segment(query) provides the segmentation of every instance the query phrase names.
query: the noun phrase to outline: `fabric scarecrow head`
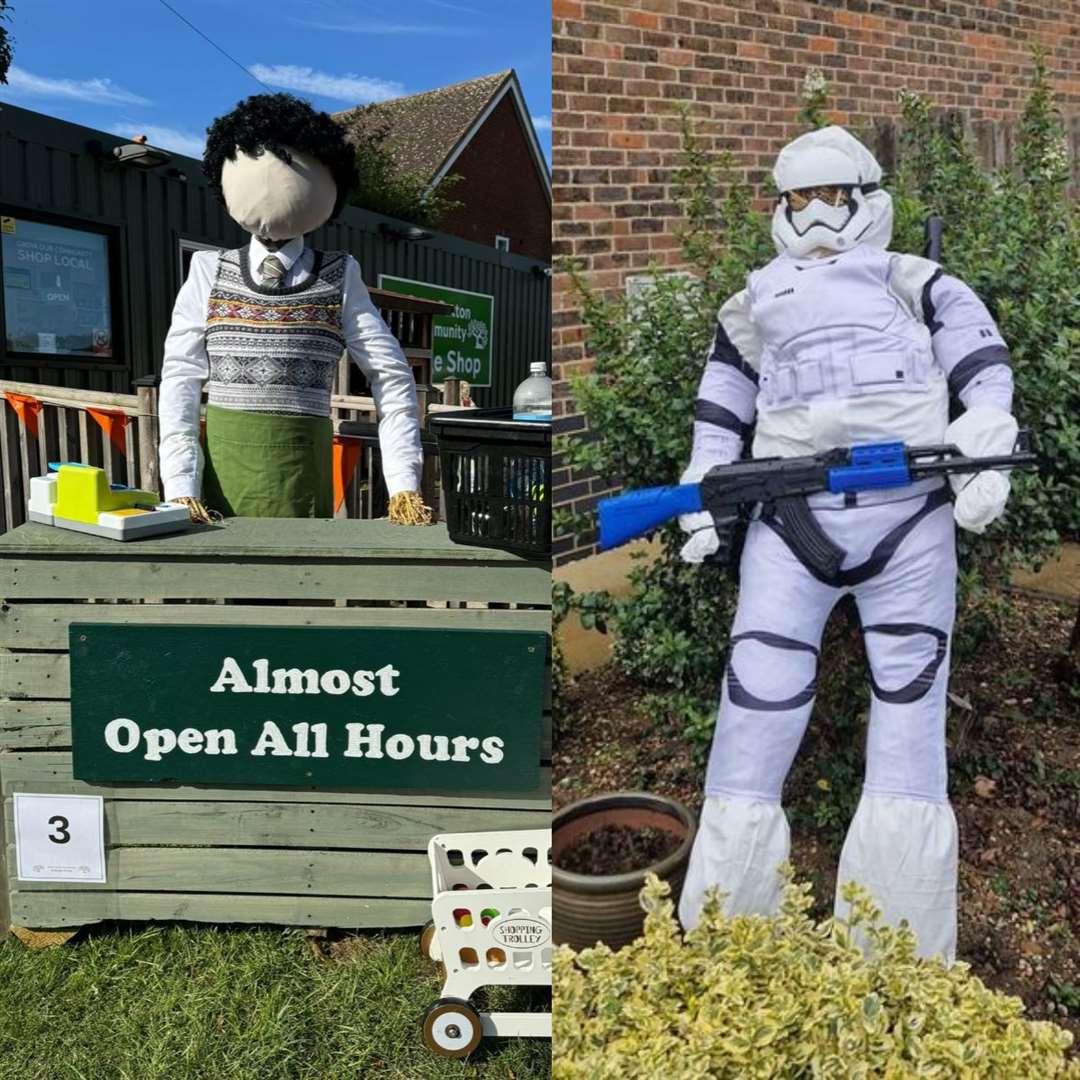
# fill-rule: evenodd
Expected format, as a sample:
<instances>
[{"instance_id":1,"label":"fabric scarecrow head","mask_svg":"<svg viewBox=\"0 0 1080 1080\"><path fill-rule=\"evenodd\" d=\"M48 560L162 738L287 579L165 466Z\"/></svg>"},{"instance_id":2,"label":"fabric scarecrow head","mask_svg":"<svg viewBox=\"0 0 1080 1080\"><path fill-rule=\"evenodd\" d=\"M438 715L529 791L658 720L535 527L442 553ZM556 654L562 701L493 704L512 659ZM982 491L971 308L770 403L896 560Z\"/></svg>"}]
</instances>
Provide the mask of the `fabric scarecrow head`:
<instances>
[{"instance_id":1,"label":"fabric scarecrow head","mask_svg":"<svg viewBox=\"0 0 1080 1080\"><path fill-rule=\"evenodd\" d=\"M356 181L354 151L346 142L343 128L331 117L288 93L254 95L240 102L232 111L214 121L209 129L202 169L235 221L260 240L278 244L313 231L338 214Z\"/></svg>"}]
</instances>

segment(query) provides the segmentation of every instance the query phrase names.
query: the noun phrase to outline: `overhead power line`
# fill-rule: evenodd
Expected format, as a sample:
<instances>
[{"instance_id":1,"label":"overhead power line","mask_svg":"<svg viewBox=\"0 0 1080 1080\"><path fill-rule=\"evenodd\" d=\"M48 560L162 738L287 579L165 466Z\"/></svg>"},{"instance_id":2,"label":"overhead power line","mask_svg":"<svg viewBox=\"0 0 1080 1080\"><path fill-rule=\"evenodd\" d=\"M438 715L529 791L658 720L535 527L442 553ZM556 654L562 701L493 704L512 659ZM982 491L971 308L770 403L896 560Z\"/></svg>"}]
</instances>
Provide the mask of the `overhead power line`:
<instances>
[{"instance_id":1,"label":"overhead power line","mask_svg":"<svg viewBox=\"0 0 1080 1080\"><path fill-rule=\"evenodd\" d=\"M185 17L165 0L158 0L161 4L232 63L265 89L272 92L273 88L260 80L247 68Z\"/></svg>"}]
</instances>

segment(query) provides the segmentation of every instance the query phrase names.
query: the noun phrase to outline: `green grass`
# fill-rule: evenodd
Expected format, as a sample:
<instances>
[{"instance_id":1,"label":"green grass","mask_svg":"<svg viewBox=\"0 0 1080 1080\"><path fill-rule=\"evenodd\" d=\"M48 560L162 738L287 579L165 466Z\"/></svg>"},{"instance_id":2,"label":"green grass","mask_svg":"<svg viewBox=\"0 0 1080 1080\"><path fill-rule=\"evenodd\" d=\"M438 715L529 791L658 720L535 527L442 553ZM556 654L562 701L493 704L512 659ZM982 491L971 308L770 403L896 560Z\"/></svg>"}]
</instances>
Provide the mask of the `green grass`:
<instances>
[{"instance_id":1,"label":"green grass","mask_svg":"<svg viewBox=\"0 0 1080 1080\"><path fill-rule=\"evenodd\" d=\"M550 1076L550 1042L531 1039L486 1040L467 1063L435 1058L423 1046L419 1029L423 1015L441 989L433 965L419 955L416 934L373 934L352 939L340 960L317 956L301 934L289 931L169 927L98 932L65 947L32 952L13 939L0 945L0 1079L5 1080L352 1080L370 1076L416 1080L432 1077L509 1078L524 1080ZM546 989L491 988L485 1005L494 1009L547 1009L550 1003Z\"/></svg>"}]
</instances>

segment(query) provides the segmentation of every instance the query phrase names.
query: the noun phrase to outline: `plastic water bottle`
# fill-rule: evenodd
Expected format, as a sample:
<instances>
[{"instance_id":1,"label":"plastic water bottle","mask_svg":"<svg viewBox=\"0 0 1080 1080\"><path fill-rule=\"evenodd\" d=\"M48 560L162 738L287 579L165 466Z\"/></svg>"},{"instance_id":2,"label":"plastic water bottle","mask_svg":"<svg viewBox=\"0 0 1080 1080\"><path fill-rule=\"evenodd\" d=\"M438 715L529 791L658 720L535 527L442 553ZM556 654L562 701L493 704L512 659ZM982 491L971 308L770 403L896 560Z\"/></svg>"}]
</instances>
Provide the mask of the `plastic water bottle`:
<instances>
[{"instance_id":1,"label":"plastic water bottle","mask_svg":"<svg viewBox=\"0 0 1080 1080\"><path fill-rule=\"evenodd\" d=\"M552 418L552 383L546 372L546 365L542 362L530 363L530 376L518 386L513 397L513 420L518 421L539 421L550 422Z\"/></svg>"}]
</instances>

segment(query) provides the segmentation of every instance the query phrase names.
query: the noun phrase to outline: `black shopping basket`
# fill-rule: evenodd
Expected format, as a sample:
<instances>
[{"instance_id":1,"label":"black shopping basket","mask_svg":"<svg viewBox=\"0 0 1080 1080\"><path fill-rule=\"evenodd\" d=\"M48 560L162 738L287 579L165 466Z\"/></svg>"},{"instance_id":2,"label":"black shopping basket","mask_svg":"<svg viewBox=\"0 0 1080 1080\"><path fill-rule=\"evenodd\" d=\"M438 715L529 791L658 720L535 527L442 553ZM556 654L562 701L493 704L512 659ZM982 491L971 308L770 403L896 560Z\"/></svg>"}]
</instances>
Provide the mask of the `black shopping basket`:
<instances>
[{"instance_id":1,"label":"black shopping basket","mask_svg":"<svg viewBox=\"0 0 1080 1080\"><path fill-rule=\"evenodd\" d=\"M471 409L429 415L428 424L437 437L449 537L458 543L503 549L534 558L549 558L551 551L551 422L541 421L513 421L511 408Z\"/></svg>"}]
</instances>

